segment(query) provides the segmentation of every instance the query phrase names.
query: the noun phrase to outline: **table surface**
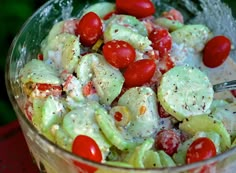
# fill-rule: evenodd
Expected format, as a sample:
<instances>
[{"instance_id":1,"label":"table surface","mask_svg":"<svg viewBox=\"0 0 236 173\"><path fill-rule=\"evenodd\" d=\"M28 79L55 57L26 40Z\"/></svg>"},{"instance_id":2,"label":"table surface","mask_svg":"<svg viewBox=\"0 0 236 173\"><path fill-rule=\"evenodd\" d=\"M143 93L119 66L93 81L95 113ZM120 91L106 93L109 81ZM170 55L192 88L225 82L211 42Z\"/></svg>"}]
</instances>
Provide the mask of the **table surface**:
<instances>
[{"instance_id":1,"label":"table surface","mask_svg":"<svg viewBox=\"0 0 236 173\"><path fill-rule=\"evenodd\" d=\"M33 160L29 151L19 124L17 120L16 120L4 126L0 126L0 172L3 173L39 173L39 171L36 165L33 161Z\"/></svg>"}]
</instances>

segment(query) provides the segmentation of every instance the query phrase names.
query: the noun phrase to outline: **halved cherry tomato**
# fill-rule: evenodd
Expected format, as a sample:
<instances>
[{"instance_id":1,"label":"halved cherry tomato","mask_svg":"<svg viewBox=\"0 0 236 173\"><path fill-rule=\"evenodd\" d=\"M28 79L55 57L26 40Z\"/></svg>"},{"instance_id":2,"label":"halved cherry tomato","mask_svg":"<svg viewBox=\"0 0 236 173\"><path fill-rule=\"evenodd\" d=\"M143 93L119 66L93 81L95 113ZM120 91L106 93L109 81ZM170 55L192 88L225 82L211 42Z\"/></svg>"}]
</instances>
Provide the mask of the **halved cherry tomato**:
<instances>
[{"instance_id":1,"label":"halved cherry tomato","mask_svg":"<svg viewBox=\"0 0 236 173\"><path fill-rule=\"evenodd\" d=\"M157 133L155 140L155 148L158 150L164 150L167 154L171 156L175 153L177 152L178 146L179 146L181 141L180 136L174 130L170 129L164 129Z\"/></svg>"},{"instance_id":2,"label":"halved cherry tomato","mask_svg":"<svg viewBox=\"0 0 236 173\"><path fill-rule=\"evenodd\" d=\"M155 13L155 9L154 4L150 1L152 0L128 0L130 1L124 0L116 0L116 4L117 12L123 14L128 14L134 16L138 18L142 18L153 15Z\"/></svg>"},{"instance_id":3,"label":"halved cherry tomato","mask_svg":"<svg viewBox=\"0 0 236 173\"><path fill-rule=\"evenodd\" d=\"M44 57L43 54L39 53L37 57L37 59L43 61Z\"/></svg>"},{"instance_id":4,"label":"halved cherry tomato","mask_svg":"<svg viewBox=\"0 0 236 173\"><path fill-rule=\"evenodd\" d=\"M164 56L165 54L171 50L172 46L172 39L170 34L167 29L161 28L157 28L153 30L149 35L149 39L151 40L152 44L151 46L156 50L160 51L159 52L160 57Z\"/></svg>"},{"instance_id":5,"label":"halved cherry tomato","mask_svg":"<svg viewBox=\"0 0 236 173\"><path fill-rule=\"evenodd\" d=\"M117 14L117 12L116 11L112 11L110 12L103 17L103 20L108 20L113 14Z\"/></svg>"},{"instance_id":6,"label":"halved cherry tomato","mask_svg":"<svg viewBox=\"0 0 236 173\"><path fill-rule=\"evenodd\" d=\"M180 11L179 11L175 9L171 9L171 10L164 12L163 12L162 16L168 19L178 21L182 23L184 23L184 19L183 16Z\"/></svg>"},{"instance_id":7,"label":"halved cherry tomato","mask_svg":"<svg viewBox=\"0 0 236 173\"><path fill-rule=\"evenodd\" d=\"M189 147L187 151L186 158L186 163L188 164L204 160L208 159L212 157L216 156L216 148L212 140L206 137L202 137L198 138L194 141L193 142ZM201 173L205 173L210 172L211 166L215 166L212 164L211 165L207 165L203 166L199 172ZM194 170L193 171L194 173Z\"/></svg>"},{"instance_id":8,"label":"halved cherry tomato","mask_svg":"<svg viewBox=\"0 0 236 173\"><path fill-rule=\"evenodd\" d=\"M140 86L150 81L154 74L156 69L156 65L154 60L150 59L141 59L143 60L139 60L132 63L128 66L123 75L124 75L125 81L125 86L128 87Z\"/></svg>"},{"instance_id":9,"label":"halved cherry tomato","mask_svg":"<svg viewBox=\"0 0 236 173\"><path fill-rule=\"evenodd\" d=\"M209 40L205 46L204 50L203 51L203 62L207 67L214 68L219 66L224 63L224 62L227 58L230 52L231 48L231 43L229 39L227 37L223 36L218 36L214 37L210 40Z\"/></svg>"},{"instance_id":10,"label":"halved cherry tomato","mask_svg":"<svg viewBox=\"0 0 236 173\"><path fill-rule=\"evenodd\" d=\"M134 61L136 57L135 49L128 43L124 41L120 40L114 40L107 42L103 47L103 54L106 60L113 66L117 68L122 68L120 69L127 67L130 63Z\"/></svg>"},{"instance_id":11,"label":"halved cherry tomato","mask_svg":"<svg viewBox=\"0 0 236 173\"><path fill-rule=\"evenodd\" d=\"M102 22L100 18L96 13L92 12L88 12L88 13L84 15L76 25L75 34L80 36L80 42L85 46L91 46L96 43L96 42L102 35L103 27Z\"/></svg>"},{"instance_id":12,"label":"halved cherry tomato","mask_svg":"<svg viewBox=\"0 0 236 173\"><path fill-rule=\"evenodd\" d=\"M85 135L78 135L74 140L72 146L72 153L89 160L100 163L102 160L102 154L100 149L96 142L90 137ZM87 173L92 173L96 171L96 168L95 168L79 162L78 161L74 161L75 164L83 170L89 172Z\"/></svg>"}]
</instances>

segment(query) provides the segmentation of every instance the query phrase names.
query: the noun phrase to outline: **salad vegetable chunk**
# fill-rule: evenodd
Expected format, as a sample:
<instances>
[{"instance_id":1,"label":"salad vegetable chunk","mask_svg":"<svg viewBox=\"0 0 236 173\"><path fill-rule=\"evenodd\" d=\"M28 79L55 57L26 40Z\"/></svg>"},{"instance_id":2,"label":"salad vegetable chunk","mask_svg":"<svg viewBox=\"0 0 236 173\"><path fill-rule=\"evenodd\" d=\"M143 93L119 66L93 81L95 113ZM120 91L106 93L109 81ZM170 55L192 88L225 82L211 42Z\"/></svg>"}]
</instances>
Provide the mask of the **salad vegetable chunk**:
<instances>
[{"instance_id":1,"label":"salad vegetable chunk","mask_svg":"<svg viewBox=\"0 0 236 173\"><path fill-rule=\"evenodd\" d=\"M160 168L188 164L210 158L231 148L236 142L236 100L233 92L227 91L222 94L215 94L212 85L223 80L235 78L236 65L229 56L232 45L230 39L223 35L215 35L208 26L201 24L186 24L180 11L173 8L154 15L155 11L154 4L149 0L133 0L128 3L123 0L117 0L116 3L100 2L86 8L81 16L61 21L55 24L41 44L41 50L38 57L29 61L20 72L20 80L24 91L28 98L25 104L25 113L37 130L58 146L77 155L93 161L114 166L140 168ZM220 76L218 71L227 67L232 71L232 75L227 78ZM74 164L92 172L101 171L76 162ZM205 171L210 168L206 166Z\"/></svg>"}]
</instances>

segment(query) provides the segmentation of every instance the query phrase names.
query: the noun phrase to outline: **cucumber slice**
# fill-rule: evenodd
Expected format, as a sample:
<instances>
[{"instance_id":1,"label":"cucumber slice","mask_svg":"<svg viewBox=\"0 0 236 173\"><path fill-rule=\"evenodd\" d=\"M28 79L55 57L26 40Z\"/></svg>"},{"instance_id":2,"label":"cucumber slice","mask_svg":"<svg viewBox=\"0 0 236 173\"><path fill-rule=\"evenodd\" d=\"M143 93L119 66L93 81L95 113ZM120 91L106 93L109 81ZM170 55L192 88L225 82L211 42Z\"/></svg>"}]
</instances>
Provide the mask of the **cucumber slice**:
<instances>
[{"instance_id":1,"label":"cucumber slice","mask_svg":"<svg viewBox=\"0 0 236 173\"><path fill-rule=\"evenodd\" d=\"M178 120L180 121L187 117L199 115L204 114L208 112L212 102L214 93L212 86L207 76L197 68L186 66L176 66L164 74L161 80L160 85L158 89L158 98L160 102L164 109Z\"/></svg>"},{"instance_id":2,"label":"cucumber slice","mask_svg":"<svg viewBox=\"0 0 236 173\"><path fill-rule=\"evenodd\" d=\"M54 141L54 135L52 132L52 126L56 124L59 124L62 120L62 115L63 117L64 108L62 104L57 99L52 96L49 96L45 101L42 107L42 111L41 126L41 130L44 135L48 137L52 140L53 139Z\"/></svg>"},{"instance_id":3,"label":"cucumber slice","mask_svg":"<svg viewBox=\"0 0 236 173\"><path fill-rule=\"evenodd\" d=\"M191 116L183 120L183 121L179 126L180 130L181 130L189 134L194 135L198 132L202 131L207 132L211 132L211 131L215 132L219 134L221 138L220 144L221 148L221 151L225 151L229 148L230 148L231 143L231 139L229 134L226 129L223 123L217 119L212 117L208 115L199 115L197 116Z\"/></svg>"},{"instance_id":4,"label":"cucumber slice","mask_svg":"<svg viewBox=\"0 0 236 173\"><path fill-rule=\"evenodd\" d=\"M154 91L151 88L147 87L133 87L126 91L120 98L118 102L118 105L127 107L130 111L130 120L129 124L126 128L127 133L135 138L143 140L143 138L146 138L151 136L157 132L158 130L158 123L157 102L156 95Z\"/></svg>"},{"instance_id":5,"label":"cucumber slice","mask_svg":"<svg viewBox=\"0 0 236 173\"><path fill-rule=\"evenodd\" d=\"M229 103L224 106L217 107L210 115L217 119L223 123L226 129L230 135L233 140L236 136L236 103Z\"/></svg>"},{"instance_id":6,"label":"cucumber slice","mask_svg":"<svg viewBox=\"0 0 236 173\"><path fill-rule=\"evenodd\" d=\"M182 27L172 32L171 31L172 41L178 44L183 44L187 46L185 47L191 47L197 51L198 52L202 51L206 43L210 38L212 35L208 27L204 25L198 24L196 24L192 25L185 25Z\"/></svg>"},{"instance_id":7,"label":"cucumber slice","mask_svg":"<svg viewBox=\"0 0 236 173\"><path fill-rule=\"evenodd\" d=\"M128 158L124 159L130 164L134 166L132 167L139 168L145 168L144 163L144 159L143 161L146 151L148 151L152 147L154 143L154 139L150 138L149 138L146 140L140 145L135 148L134 151L130 151L133 153L129 155Z\"/></svg>"},{"instance_id":8,"label":"cucumber slice","mask_svg":"<svg viewBox=\"0 0 236 173\"><path fill-rule=\"evenodd\" d=\"M172 158L162 150L159 150L158 152L160 159L162 167L172 167L176 166L176 165Z\"/></svg>"},{"instance_id":9,"label":"cucumber slice","mask_svg":"<svg viewBox=\"0 0 236 173\"><path fill-rule=\"evenodd\" d=\"M55 37L50 40L48 40L47 45L43 48L44 62L45 60L48 64L52 64L57 69L62 69L66 70L71 73L73 73L76 66L78 62L78 58L80 55L80 45L79 38L74 35L67 33L62 33L55 36Z\"/></svg>"},{"instance_id":10,"label":"cucumber slice","mask_svg":"<svg viewBox=\"0 0 236 173\"><path fill-rule=\"evenodd\" d=\"M162 166L159 154L156 152L152 150L147 150L149 151L146 151L144 156L143 159L143 163L145 168L161 168Z\"/></svg>"},{"instance_id":11,"label":"cucumber slice","mask_svg":"<svg viewBox=\"0 0 236 173\"><path fill-rule=\"evenodd\" d=\"M181 28L185 25L181 23L182 22L172 20L162 17L159 18L158 17L155 21L155 23L170 30L171 32Z\"/></svg>"},{"instance_id":12,"label":"cucumber slice","mask_svg":"<svg viewBox=\"0 0 236 173\"><path fill-rule=\"evenodd\" d=\"M42 108L44 104L45 100L45 99L38 98L34 98L33 101L33 111L32 122L37 129L40 130L41 128L42 112Z\"/></svg>"},{"instance_id":13,"label":"cucumber slice","mask_svg":"<svg viewBox=\"0 0 236 173\"><path fill-rule=\"evenodd\" d=\"M120 71L109 64L106 61L102 55L95 53L84 55L81 59L76 70L77 76L83 85L87 84L88 82L92 80L97 93L102 104L110 105L115 98L120 94L124 82L124 78Z\"/></svg>"},{"instance_id":14,"label":"cucumber slice","mask_svg":"<svg viewBox=\"0 0 236 173\"><path fill-rule=\"evenodd\" d=\"M49 84L60 85L61 83L61 81L56 70L55 70L50 66L46 64L42 61L37 59L33 59L27 63L20 71L20 79L23 84L30 83L28 82L37 83L45 83Z\"/></svg>"},{"instance_id":15,"label":"cucumber slice","mask_svg":"<svg viewBox=\"0 0 236 173\"><path fill-rule=\"evenodd\" d=\"M100 105L96 102L87 102L82 105L76 109L75 109L71 111L65 115L62 123L62 127L69 136L73 139L82 134L90 137L94 139L97 143L99 147L103 154L103 158L105 158L109 151L109 149L111 145L107 139L105 137L100 129L99 125L96 123L95 114L97 109L100 109Z\"/></svg>"},{"instance_id":16,"label":"cucumber slice","mask_svg":"<svg viewBox=\"0 0 236 173\"><path fill-rule=\"evenodd\" d=\"M71 151L72 150L72 146L73 140L65 131L61 126L58 126L57 130L56 128L55 137L55 143L59 146L68 151Z\"/></svg>"},{"instance_id":17,"label":"cucumber slice","mask_svg":"<svg viewBox=\"0 0 236 173\"><path fill-rule=\"evenodd\" d=\"M114 24L118 24L122 26L124 26L139 34L141 34L143 36L148 36L148 33L146 28L144 24L139 20L135 17L128 15L115 15L111 17L106 23L107 26Z\"/></svg>"},{"instance_id":18,"label":"cucumber slice","mask_svg":"<svg viewBox=\"0 0 236 173\"><path fill-rule=\"evenodd\" d=\"M126 150L134 148L137 144L136 142L131 140L132 139L128 139L116 128L114 120L107 112L104 108L100 108L96 110L95 116L98 124L100 128L108 140L115 146L119 149L122 150Z\"/></svg>"},{"instance_id":19,"label":"cucumber slice","mask_svg":"<svg viewBox=\"0 0 236 173\"><path fill-rule=\"evenodd\" d=\"M95 13L101 18L106 17L104 16L113 11L115 11L115 4L110 2L98 2L100 3L96 3L92 5L85 9L84 8L83 15L89 12L93 12Z\"/></svg>"},{"instance_id":20,"label":"cucumber slice","mask_svg":"<svg viewBox=\"0 0 236 173\"><path fill-rule=\"evenodd\" d=\"M117 24L110 24L112 25L108 25L104 32L104 41L107 42L113 40L121 40L125 41L129 43L136 49L137 49L142 52L145 52L145 50L150 49L151 41L146 36L142 36L142 35L135 32L131 29L121 25Z\"/></svg>"}]
</instances>

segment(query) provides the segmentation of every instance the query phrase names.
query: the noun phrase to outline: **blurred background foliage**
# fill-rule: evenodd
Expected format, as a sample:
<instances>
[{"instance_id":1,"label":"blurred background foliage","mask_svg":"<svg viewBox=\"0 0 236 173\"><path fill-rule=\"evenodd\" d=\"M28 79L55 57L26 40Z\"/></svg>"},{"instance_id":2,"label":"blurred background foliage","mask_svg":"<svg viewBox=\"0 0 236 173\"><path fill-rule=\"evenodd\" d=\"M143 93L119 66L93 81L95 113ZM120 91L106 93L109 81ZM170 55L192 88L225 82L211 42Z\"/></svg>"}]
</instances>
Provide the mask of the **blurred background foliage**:
<instances>
[{"instance_id":1,"label":"blurred background foliage","mask_svg":"<svg viewBox=\"0 0 236 173\"><path fill-rule=\"evenodd\" d=\"M14 112L9 102L5 86L4 75L5 62L7 55L8 50L12 41L14 37L20 29L25 21L33 14L33 13L43 4L48 0L0 0L0 90L0 126L9 122L16 119L15 113ZM223 0L223 1L228 3L230 7L235 7L233 11L234 16L236 16L236 0Z\"/></svg>"},{"instance_id":2,"label":"blurred background foliage","mask_svg":"<svg viewBox=\"0 0 236 173\"><path fill-rule=\"evenodd\" d=\"M4 75L5 63L9 47L10 47L12 41L13 41L14 37L18 32L22 26L29 16L43 4L47 1L45 0L0 0L0 126L5 124L11 121L17 119L8 99L7 93L6 91Z\"/></svg>"}]
</instances>

